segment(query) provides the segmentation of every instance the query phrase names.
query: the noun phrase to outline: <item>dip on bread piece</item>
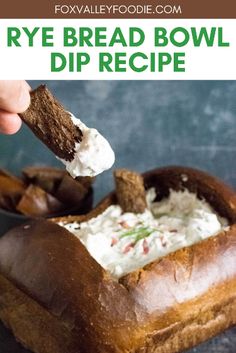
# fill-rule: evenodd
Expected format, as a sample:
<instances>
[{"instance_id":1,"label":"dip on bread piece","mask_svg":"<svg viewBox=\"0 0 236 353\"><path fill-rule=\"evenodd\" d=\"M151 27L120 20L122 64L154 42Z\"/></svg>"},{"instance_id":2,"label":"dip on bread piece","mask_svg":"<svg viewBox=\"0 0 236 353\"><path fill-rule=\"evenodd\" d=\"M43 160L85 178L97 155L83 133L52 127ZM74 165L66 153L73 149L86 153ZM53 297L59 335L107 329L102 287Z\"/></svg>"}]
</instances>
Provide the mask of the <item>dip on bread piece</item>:
<instances>
[{"instance_id":1,"label":"dip on bread piece","mask_svg":"<svg viewBox=\"0 0 236 353\"><path fill-rule=\"evenodd\" d=\"M31 102L30 106L24 113L20 114L22 119L39 139L65 164L67 170L73 178L80 176L88 176L92 177L108 169L113 165L115 158L113 150L107 140L95 129L90 129L83 123L66 110L62 105L52 94L44 84L31 92Z\"/></svg>"}]
</instances>

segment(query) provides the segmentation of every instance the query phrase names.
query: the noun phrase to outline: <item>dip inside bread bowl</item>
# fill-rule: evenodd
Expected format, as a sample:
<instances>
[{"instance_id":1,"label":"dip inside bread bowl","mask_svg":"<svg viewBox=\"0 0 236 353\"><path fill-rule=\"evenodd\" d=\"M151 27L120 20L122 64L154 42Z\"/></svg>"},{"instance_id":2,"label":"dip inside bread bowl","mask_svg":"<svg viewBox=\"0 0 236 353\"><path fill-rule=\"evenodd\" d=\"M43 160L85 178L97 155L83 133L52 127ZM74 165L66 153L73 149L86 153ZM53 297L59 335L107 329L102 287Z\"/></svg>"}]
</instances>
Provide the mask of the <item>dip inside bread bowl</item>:
<instances>
[{"instance_id":1,"label":"dip inside bread bowl","mask_svg":"<svg viewBox=\"0 0 236 353\"><path fill-rule=\"evenodd\" d=\"M144 212L124 212L118 202L117 191L110 194L90 213L85 216L64 217L53 221L64 227L76 236L84 245L95 260L116 279L120 278L151 263L160 259L168 254L192 245L214 236L228 228L235 221L234 206L235 200L229 200L229 191L227 187L223 187L221 182L203 172L188 168L176 167L168 167L147 172L143 176L146 193L146 207Z\"/></svg>"}]
</instances>

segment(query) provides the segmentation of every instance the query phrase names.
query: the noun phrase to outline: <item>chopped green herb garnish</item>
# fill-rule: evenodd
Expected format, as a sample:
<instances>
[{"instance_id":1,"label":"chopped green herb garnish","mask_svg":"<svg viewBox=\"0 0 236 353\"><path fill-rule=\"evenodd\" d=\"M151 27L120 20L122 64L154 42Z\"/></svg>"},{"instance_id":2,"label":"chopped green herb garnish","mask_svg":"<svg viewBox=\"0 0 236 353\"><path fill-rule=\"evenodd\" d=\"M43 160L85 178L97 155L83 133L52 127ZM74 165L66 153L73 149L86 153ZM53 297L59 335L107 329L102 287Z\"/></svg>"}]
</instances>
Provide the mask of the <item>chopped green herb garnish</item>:
<instances>
[{"instance_id":1,"label":"chopped green herb garnish","mask_svg":"<svg viewBox=\"0 0 236 353\"><path fill-rule=\"evenodd\" d=\"M134 237L134 242L137 243L137 242L150 236L155 230L154 228L144 227L138 227L140 228L135 228L131 230L127 231L120 235L120 239L127 237Z\"/></svg>"}]
</instances>

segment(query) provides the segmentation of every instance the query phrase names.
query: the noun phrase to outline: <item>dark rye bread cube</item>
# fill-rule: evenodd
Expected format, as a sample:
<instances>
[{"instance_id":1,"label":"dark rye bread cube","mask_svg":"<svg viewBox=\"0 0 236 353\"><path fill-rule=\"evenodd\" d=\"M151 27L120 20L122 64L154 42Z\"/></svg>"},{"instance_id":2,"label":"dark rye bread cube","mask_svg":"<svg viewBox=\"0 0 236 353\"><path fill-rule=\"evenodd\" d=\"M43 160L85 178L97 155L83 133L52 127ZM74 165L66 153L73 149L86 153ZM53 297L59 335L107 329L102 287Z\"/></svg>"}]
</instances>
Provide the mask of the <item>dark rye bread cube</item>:
<instances>
[{"instance_id":1,"label":"dark rye bread cube","mask_svg":"<svg viewBox=\"0 0 236 353\"><path fill-rule=\"evenodd\" d=\"M25 191L26 187L26 186L22 180L14 176L8 172L2 169L0 171L0 208L2 208L11 211L15 212L15 206Z\"/></svg>"},{"instance_id":2,"label":"dark rye bread cube","mask_svg":"<svg viewBox=\"0 0 236 353\"><path fill-rule=\"evenodd\" d=\"M84 186L78 181L74 179L70 176L69 175L65 175L62 179L60 184L58 188L55 193L56 198L62 202L68 205L79 205L88 193L88 189Z\"/></svg>"},{"instance_id":3,"label":"dark rye bread cube","mask_svg":"<svg viewBox=\"0 0 236 353\"><path fill-rule=\"evenodd\" d=\"M95 177L85 176L77 176L75 180L84 186L87 190L91 187L95 180Z\"/></svg>"},{"instance_id":4,"label":"dark rye bread cube","mask_svg":"<svg viewBox=\"0 0 236 353\"><path fill-rule=\"evenodd\" d=\"M147 207L146 196L143 178L140 174L129 170L123 169L117 169L114 173L116 188L116 194L118 202L124 212L143 213Z\"/></svg>"},{"instance_id":5,"label":"dark rye bread cube","mask_svg":"<svg viewBox=\"0 0 236 353\"><path fill-rule=\"evenodd\" d=\"M47 192L53 194L55 193L64 176L67 175L67 171L65 170L52 167L36 166L28 166L30 167L25 167L22 171L23 177L25 181L29 184L33 184L38 186Z\"/></svg>"},{"instance_id":6,"label":"dark rye bread cube","mask_svg":"<svg viewBox=\"0 0 236 353\"><path fill-rule=\"evenodd\" d=\"M27 215L25 216L41 217L49 215L55 214L63 210L66 207L59 200L36 185L30 184L16 207L17 210L22 214Z\"/></svg>"},{"instance_id":7,"label":"dark rye bread cube","mask_svg":"<svg viewBox=\"0 0 236 353\"><path fill-rule=\"evenodd\" d=\"M82 138L82 132L78 127L74 125L70 117L70 113L66 111L62 105L52 94L45 85L41 85L36 89L31 92L31 103L29 107L25 112L19 115L32 131L55 155L62 159L69 161L73 161L75 150L75 144L81 142Z\"/></svg>"}]
</instances>

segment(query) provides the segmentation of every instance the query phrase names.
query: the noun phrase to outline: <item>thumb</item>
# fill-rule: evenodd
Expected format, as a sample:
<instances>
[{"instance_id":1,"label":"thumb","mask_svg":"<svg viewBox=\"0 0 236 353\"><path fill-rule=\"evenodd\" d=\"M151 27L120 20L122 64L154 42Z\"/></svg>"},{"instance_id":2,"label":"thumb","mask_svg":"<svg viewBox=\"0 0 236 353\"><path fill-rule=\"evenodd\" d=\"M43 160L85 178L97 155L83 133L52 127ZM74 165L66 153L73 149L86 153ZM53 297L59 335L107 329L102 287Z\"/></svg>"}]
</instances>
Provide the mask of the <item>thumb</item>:
<instances>
[{"instance_id":1,"label":"thumb","mask_svg":"<svg viewBox=\"0 0 236 353\"><path fill-rule=\"evenodd\" d=\"M28 107L30 103L30 86L25 82L27 81L19 80L1 80L0 83L0 107L1 109L11 113L20 113L25 111Z\"/></svg>"}]
</instances>

